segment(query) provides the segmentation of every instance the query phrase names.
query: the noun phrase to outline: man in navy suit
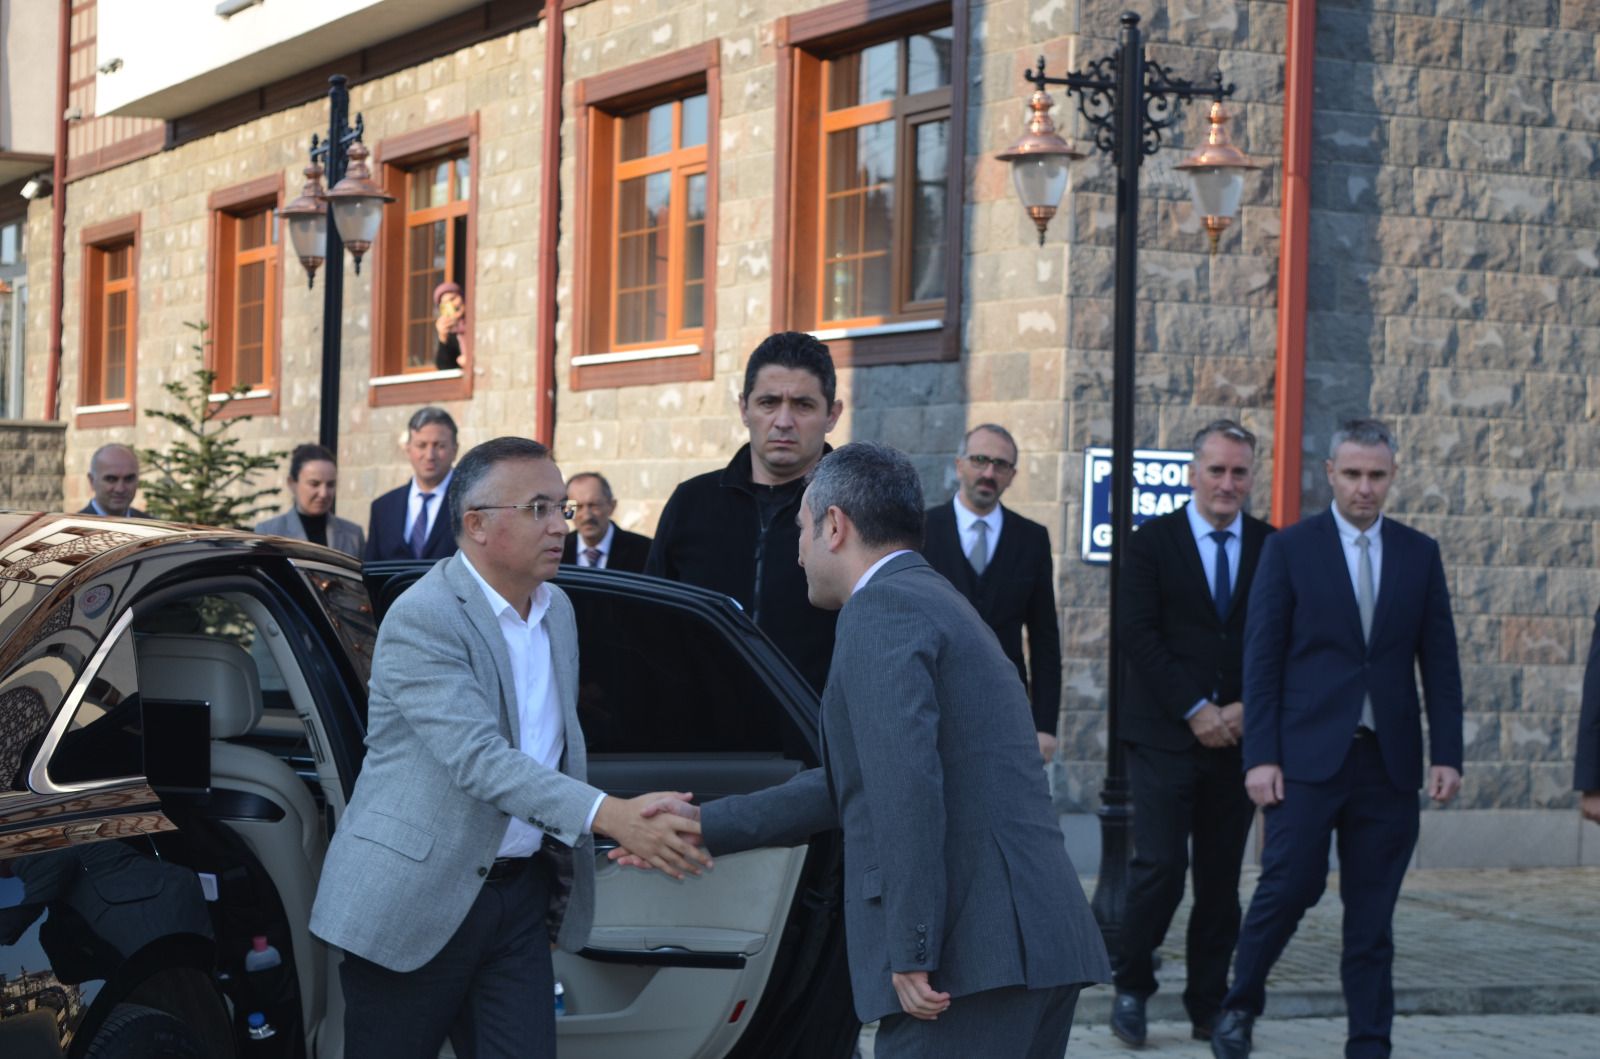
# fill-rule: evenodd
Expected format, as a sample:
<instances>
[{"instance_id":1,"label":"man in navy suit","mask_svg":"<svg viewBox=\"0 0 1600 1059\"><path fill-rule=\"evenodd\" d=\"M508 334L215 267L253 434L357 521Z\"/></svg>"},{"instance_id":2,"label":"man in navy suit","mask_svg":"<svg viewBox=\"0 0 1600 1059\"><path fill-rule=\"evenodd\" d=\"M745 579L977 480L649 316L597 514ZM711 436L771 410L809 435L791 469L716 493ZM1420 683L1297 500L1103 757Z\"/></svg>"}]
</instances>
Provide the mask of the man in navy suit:
<instances>
[{"instance_id":1,"label":"man in navy suit","mask_svg":"<svg viewBox=\"0 0 1600 1059\"><path fill-rule=\"evenodd\" d=\"M958 588L993 630L1028 690L1040 752L1046 760L1054 756L1061 694L1061 661L1059 628L1053 582L1052 550L1047 528L1001 506L1000 498L1015 478L1019 450L1013 437L1003 426L982 423L967 434L954 465L960 485L954 500L927 509L924 558ZM1024 628L1027 634L1027 657L1023 649Z\"/></svg>"},{"instance_id":2,"label":"man in navy suit","mask_svg":"<svg viewBox=\"0 0 1600 1059\"><path fill-rule=\"evenodd\" d=\"M1395 471L1395 443L1386 425L1371 419L1347 421L1333 436L1326 472L1335 497L1332 510L1274 534L1265 544L1250 599L1245 638L1243 763L1247 793L1266 812L1262 873L1237 945L1233 982L1213 1031L1212 1050L1217 1059L1240 1059L1250 1053L1252 1023L1264 1008L1266 978L1304 913L1325 890L1330 835L1336 833L1344 917L1341 973L1348 1014L1347 1059L1390 1056L1393 1013L1393 912L1419 830L1418 788L1423 777L1422 709L1428 713L1428 795L1438 804L1448 803L1460 788L1463 751L1461 674L1448 592L1438 542L1381 514Z\"/></svg>"},{"instance_id":3,"label":"man in navy suit","mask_svg":"<svg viewBox=\"0 0 1600 1059\"><path fill-rule=\"evenodd\" d=\"M99 447L92 456L88 478L93 494L91 501L79 513L118 517L142 518L148 517L144 511L131 506L139 487L140 468L137 453L127 445L112 443Z\"/></svg>"},{"instance_id":4,"label":"man in navy suit","mask_svg":"<svg viewBox=\"0 0 1600 1059\"><path fill-rule=\"evenodd\" d=\"M452 417L442 408L430 406L419 409L409 420L405 452L413 470L413 481L379 496L371 505L364 561L399 559L441 559L456 553L456 545L447 517L440 517L458 449L457 427Z\"/></svg>"}]
</instances>

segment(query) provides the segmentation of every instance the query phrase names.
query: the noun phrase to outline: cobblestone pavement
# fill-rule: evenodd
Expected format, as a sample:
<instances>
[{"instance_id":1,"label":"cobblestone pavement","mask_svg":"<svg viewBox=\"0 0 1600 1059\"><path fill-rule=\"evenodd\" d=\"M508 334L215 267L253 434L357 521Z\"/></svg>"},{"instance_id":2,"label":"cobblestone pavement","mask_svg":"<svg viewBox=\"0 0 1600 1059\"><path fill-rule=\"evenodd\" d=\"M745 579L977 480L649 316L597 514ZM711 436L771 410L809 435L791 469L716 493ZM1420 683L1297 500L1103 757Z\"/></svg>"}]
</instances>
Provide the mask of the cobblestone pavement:
<instances>
[{"instance_id":1,"label":"cobblestone pavement","mask_svg":"<svg viewBox=\"0 0 1600 1059\"><path fill-rule=\"evenodd\" d=\"M1396 1059L1596 1059L1600 1054L1600 1014L1561 1014L1557 1015L1502 1015L1400 1016L1396 1021L1392 1040ZM1270 1016L1256 1023L1252 1059L1336 1059L1344 1053L1345 1021L1341 1018L1305 1018L1273 1020ZM1191 1040L1188 1021L1152 1023L1148 1043L1142 1051L1128 1048L1113 1038L1103 1022L1074 1029L1068 1059L1130 1059L1136 1055L1172 1059L1210 1059L1209 1045Z\"/></svg>"},{"instance_id":2,"label":"cobblestone pavement","mask_svg":"<svg viewBox=\"0 0 1600 1059\"><path fill-rule=\"evenodd\" d=\"M1396 1004L1401 1014L1600 1013L1600 868L1513 870L1414 870L1407 876L1396 914ZM1332 874L1324 898L1306 916L1269 980L1267 1019L1343 1015L1338 975L1342 907L1337 896L1338 874ZM1151 1020L1182 1019L1181 994L1185 975L1182 942L1188 916L1188 900L1174 919L1162 950L1161 991L1149 1002ZM1086 992L1080 1004L1079 1026L1105 1025L1112 991L1102 986ZM1246 907L1257 877L1254 869L1247 869L1240 888ZM1599 1035L1585 1055L1600 1059Z\"/></svg>"}]
</instances>

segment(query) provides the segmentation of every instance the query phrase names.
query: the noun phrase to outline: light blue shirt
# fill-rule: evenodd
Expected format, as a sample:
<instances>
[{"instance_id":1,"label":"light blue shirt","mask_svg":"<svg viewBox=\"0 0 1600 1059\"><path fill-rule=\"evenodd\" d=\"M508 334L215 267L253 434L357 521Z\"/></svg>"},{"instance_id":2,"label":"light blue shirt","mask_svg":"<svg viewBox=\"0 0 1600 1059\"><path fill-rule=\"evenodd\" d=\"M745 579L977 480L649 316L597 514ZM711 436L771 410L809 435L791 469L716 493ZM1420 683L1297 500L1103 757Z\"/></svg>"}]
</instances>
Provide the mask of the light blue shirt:
<instances>
[{"instance_id":1,"label":"light blue shirt","mask_svg":"<svg viewBox=\"0 0 1600 1059\"><path fill-rule=\"evenodd\" d=\"M1208 588L1214 588L1219 545L1210 535L1216 529L1199 514L1195 504L1191 501L1185 507L1190 527L1195 539ZM1227 557L1231 589L1237 590L1242 548L1242 533L1244 521L1241 511L1226 529L1231 535L1226 542L1225 549ZM1210 700L1201 698L1184 716L1186 720L1198 713Z\"/></svg>"},{"instance_id":2,"label":"light blue shirt","mask_svg":"<svg viewBox=\"0 0 1600 1059\"><path fill-rule=\"evenodd\" d=\"M430 537L445 501L453 472L453 467L434 489L430 490L424 536L424 542ZM402 539L409 544L411 532L423 503L421 497L422 491L413 476L408 495L406 520L402 530Z\"/></svg>"}]
</instances>

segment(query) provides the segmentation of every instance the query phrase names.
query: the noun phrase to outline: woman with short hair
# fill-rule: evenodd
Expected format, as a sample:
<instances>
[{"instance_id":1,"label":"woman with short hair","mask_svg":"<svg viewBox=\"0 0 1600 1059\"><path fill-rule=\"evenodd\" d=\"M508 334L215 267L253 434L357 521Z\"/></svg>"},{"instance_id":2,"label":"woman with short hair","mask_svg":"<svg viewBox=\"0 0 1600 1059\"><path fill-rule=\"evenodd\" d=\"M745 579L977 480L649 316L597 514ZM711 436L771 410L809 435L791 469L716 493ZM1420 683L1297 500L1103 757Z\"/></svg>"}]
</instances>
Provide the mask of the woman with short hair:
<instances>
[{"instance_id":1,"label":"woman with short hair","mask_svg":"<svg viewBox=\"0 0 1600 1059\"><path fill-rule=\"evenodd\" d=\"M322 446L308 443L297 446L291 456L288 484L293 503L289 511L259 523L254 532L295 538L330 547L359 558L364 549L364 534L359 525L332 514L336 494L337 470L333 454Z\"/></svg>"}]
</instances>

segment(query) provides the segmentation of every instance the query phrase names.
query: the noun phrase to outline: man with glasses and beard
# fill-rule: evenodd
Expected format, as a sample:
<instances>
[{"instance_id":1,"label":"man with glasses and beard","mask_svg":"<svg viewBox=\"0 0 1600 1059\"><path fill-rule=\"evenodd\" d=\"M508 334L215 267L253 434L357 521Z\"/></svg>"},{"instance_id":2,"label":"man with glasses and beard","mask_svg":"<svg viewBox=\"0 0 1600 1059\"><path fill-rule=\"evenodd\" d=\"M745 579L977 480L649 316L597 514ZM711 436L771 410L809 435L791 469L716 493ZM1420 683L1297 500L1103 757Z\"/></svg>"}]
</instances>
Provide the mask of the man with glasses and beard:
<instances>
[{"instance_id":1,"label":"man with glasses and beard","mask_svg":"<svg viewBox=\"0 0 1600 1059\"><path fill-rule=\"evenodd\" d=\"M1061 688L1061 658L1057 610L1053 587L1052 549L1047 528L1000 505L1000 498L1016 477L1018 454L1017 442L1003 426L982 423L967 433L954 464L960 487L954 499L927 510L924 558L962 592L997 635L1029 693L1040 753L1045 760L1054 757ZM1024 629L1028 646L1026 660L1023 648Z\"/></svg>"}]
</instances>

